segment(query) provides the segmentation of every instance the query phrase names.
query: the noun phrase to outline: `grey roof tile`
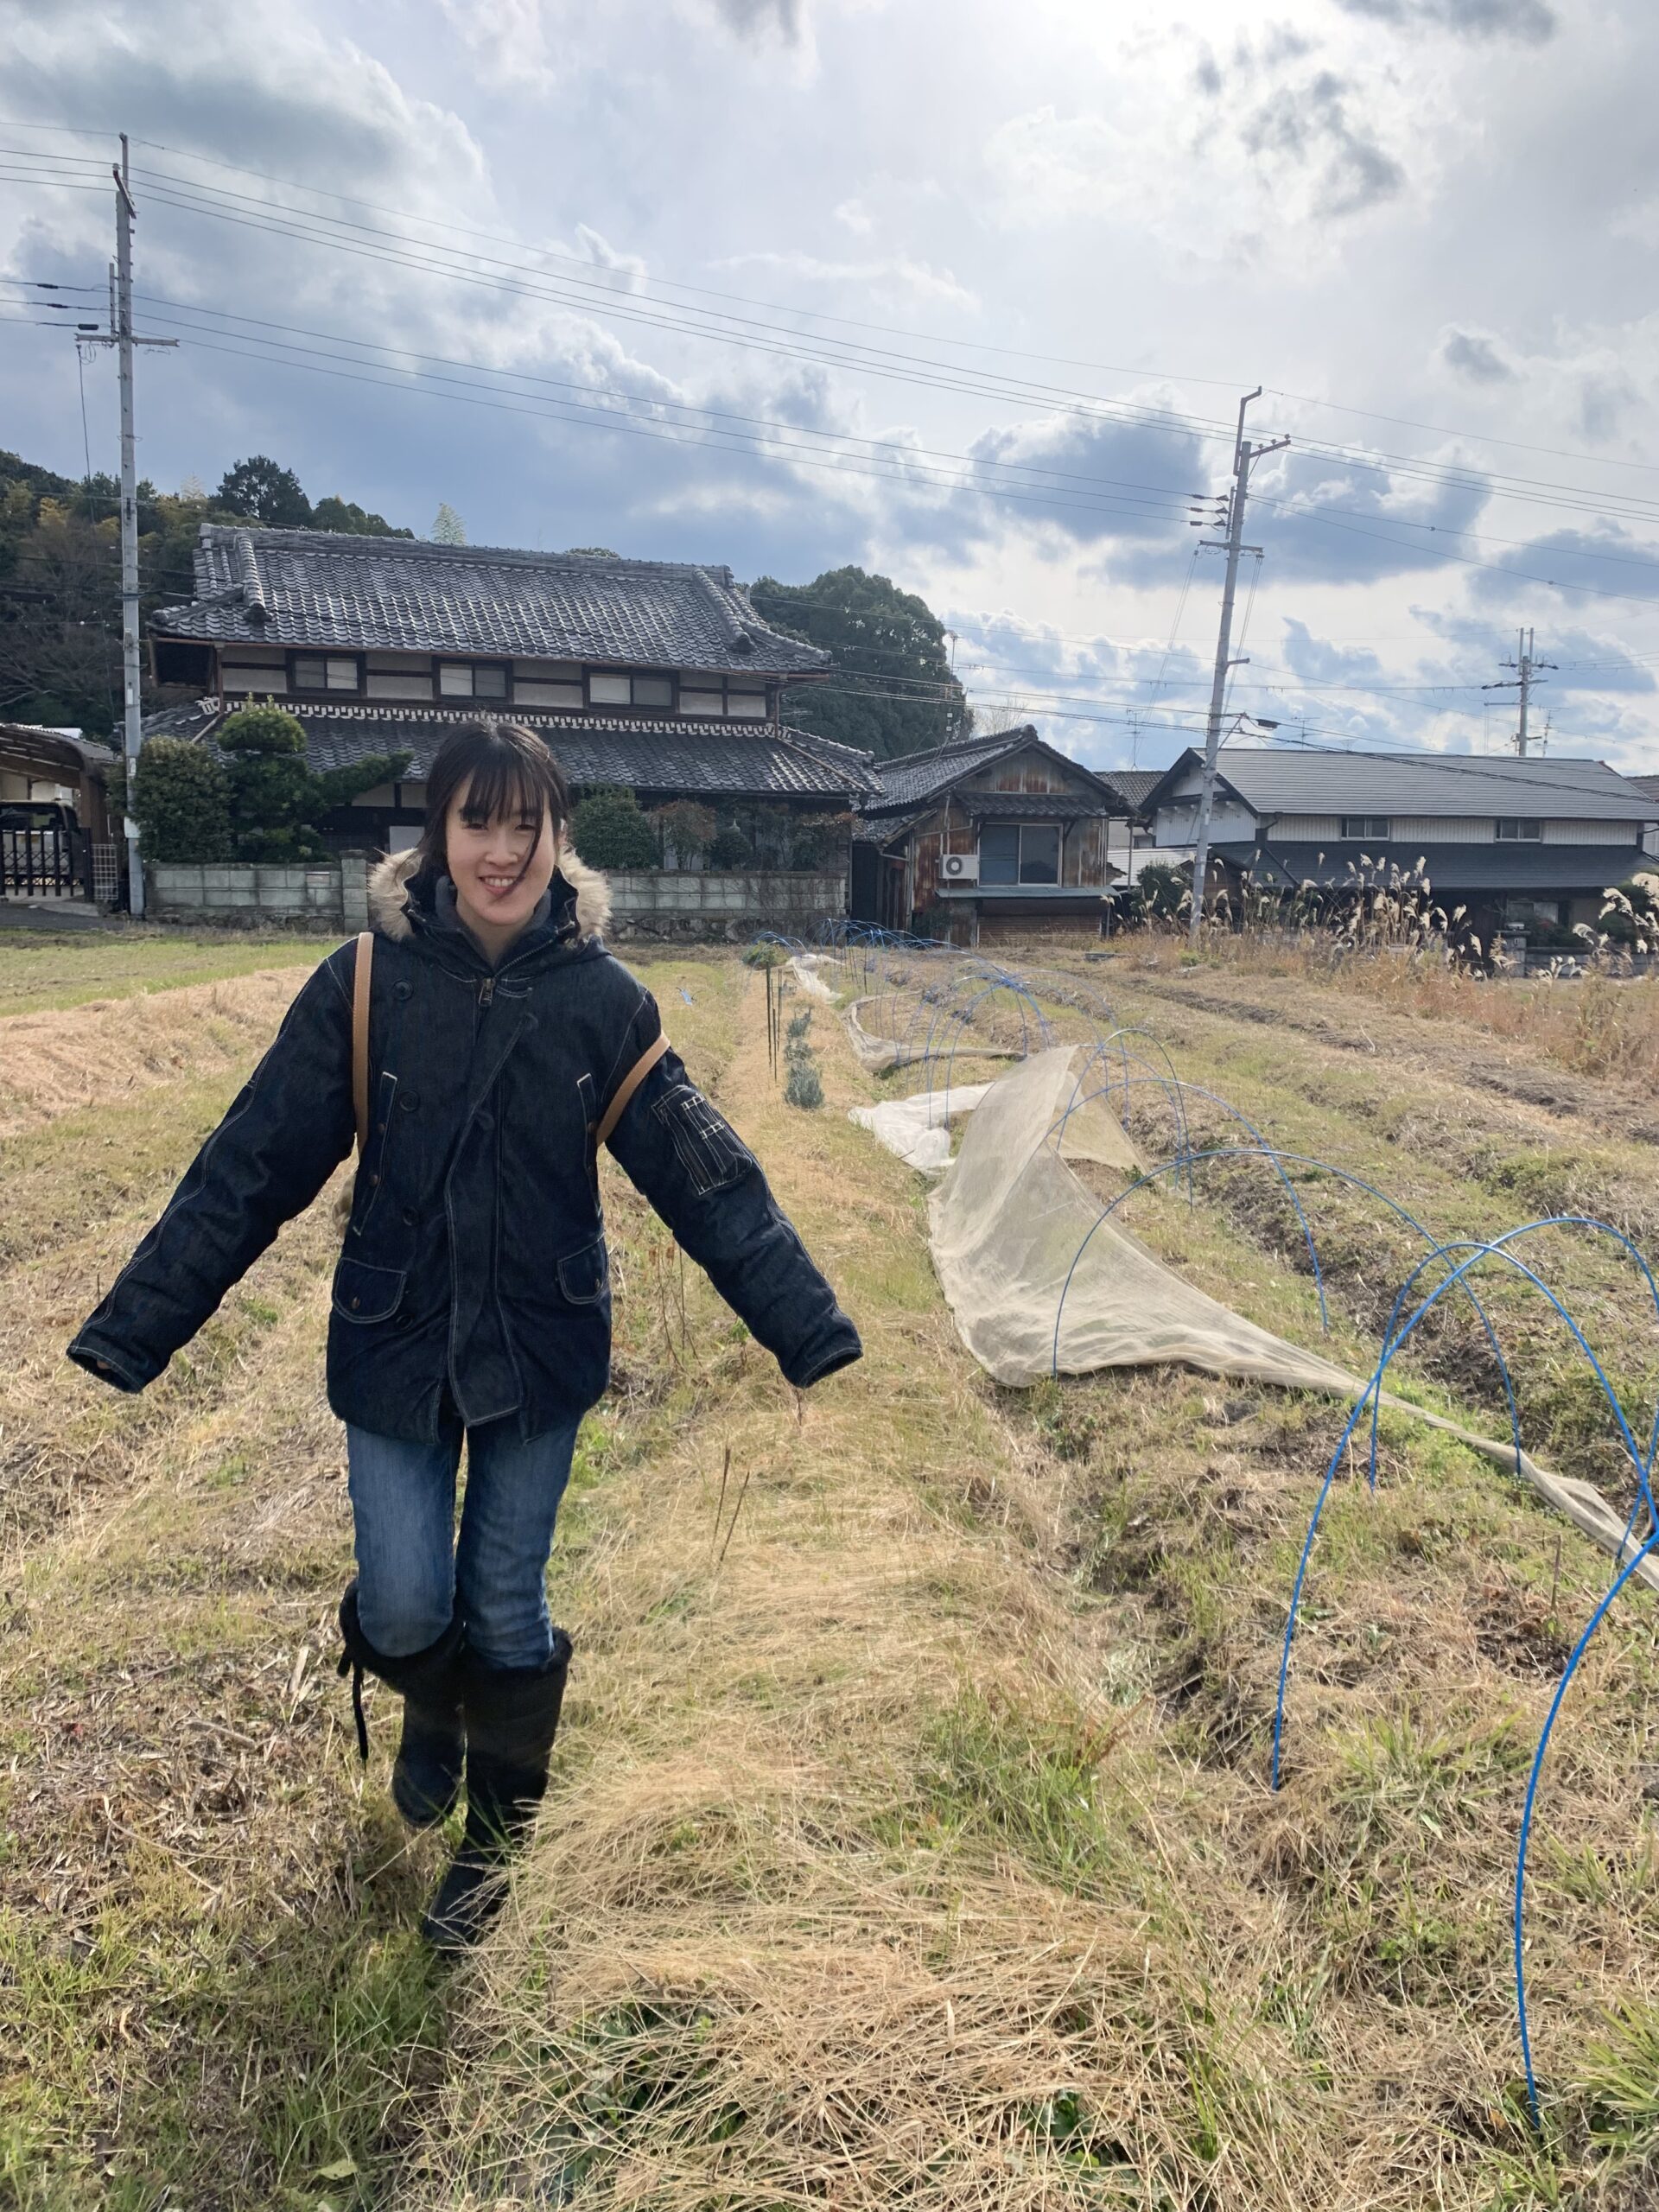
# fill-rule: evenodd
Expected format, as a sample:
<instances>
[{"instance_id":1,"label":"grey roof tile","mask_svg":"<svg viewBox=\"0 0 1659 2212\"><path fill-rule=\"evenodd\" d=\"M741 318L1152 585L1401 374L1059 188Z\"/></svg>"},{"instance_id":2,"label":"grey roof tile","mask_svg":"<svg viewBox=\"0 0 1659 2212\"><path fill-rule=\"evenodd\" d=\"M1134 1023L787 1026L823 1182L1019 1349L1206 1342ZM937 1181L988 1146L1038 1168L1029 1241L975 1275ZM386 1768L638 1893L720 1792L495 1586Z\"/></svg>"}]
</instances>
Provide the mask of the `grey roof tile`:
<instances>
[{"instance_id":1,"label":"grey roof tile","mask_svg":"<svg viewBox=\"0 0 1659 2212\"><path fill-rule=\"evenodd\" d=\"M772 725L582 715L559 718L519 714L514 717L543 735L574 785L616 784L650 792L709 798L804 798L855 806L877 788L865 755L804 733ZM308 765L319 774L375 754L407 751L413 754L409 779L423 780L442 737L452 728L477 721L477 712L366 708L344 705L291 708L306 733ZM208 738L228 710L217 700L149 717L144 734Z\"/></svg>"},{"instance_id":2,"label":"grey roof tile","mask_svg":"<svg viewBox=\"0 0 1659 2212\"><path fill-rule=\"evenodd\" d=\"M1520 815L1560 818L1634 821L1650 817L1653 799L1603 761L1542 757L1503 758L1455 754L1338 753L1294 749L1226 747L1220 755L1219 771L1226 784L1257 814L1395 813L1433 816ZM1166 780L1202 758L1190 747L1166 774Z\"/></svg>"},{"instance_id":3,"label":"grey roof tile","mask_svg":"<svg viewBox=\"0 0 1659 2212\"><path fill-rule=\"evenodd\" d=\"M938 791L982 762L1036 737L1034 729L1028 727L962 740L923 754L899 756L875 763L883 796L877 804L910 805Z\"/></svg>"},{"instance_id":4,"label":"grey roof tile","mask_svg":"<svg viewBox=\"0 0 1659 2212\"><path fill-rule=\"evenodd\" d=\"M958 741L924 754L902 756L874 763L882 794L865 810L871 812L908 810L943 793L962 779L1028 745L1043 745L1034 727L1027 725ZM1106 811L1118 798L1109 771L1097 774L1072 760L1066 763L1084 782L1100 788L1100 810ZM997 804L1039 816L1046 810L1042 804L1027 804L1027 799L1039 800L1047 795L997 794Z\"/></svg>"},{"instance_id":5,"label":"grey roof tile","mask_svg":"<svg viewBox=\"0 0 1659 2212\"><path fill-rule=\"evenodd\" d=\"M1160 769L1124 768L1113 766L1096 771L1099 776L1116 789L1130 806L1138 810L1150 792L1162 779L1166 771Z\"/></svg>"},{"instance_id":6,"label":"grey roof tile","mask_svg":"<svg viewBox=\"0 0 1659 2212\"><path fill-rule=\"evenodd\" d=\"M195 552L196 597L192 604L159 610L150 626L162 635L223 644L257 642L322 649L502 654L738 673L804 675L828 668L829 655L767 626L726 567L463 546L320 531L203 524Z\"/></svg>"}]
</instances>

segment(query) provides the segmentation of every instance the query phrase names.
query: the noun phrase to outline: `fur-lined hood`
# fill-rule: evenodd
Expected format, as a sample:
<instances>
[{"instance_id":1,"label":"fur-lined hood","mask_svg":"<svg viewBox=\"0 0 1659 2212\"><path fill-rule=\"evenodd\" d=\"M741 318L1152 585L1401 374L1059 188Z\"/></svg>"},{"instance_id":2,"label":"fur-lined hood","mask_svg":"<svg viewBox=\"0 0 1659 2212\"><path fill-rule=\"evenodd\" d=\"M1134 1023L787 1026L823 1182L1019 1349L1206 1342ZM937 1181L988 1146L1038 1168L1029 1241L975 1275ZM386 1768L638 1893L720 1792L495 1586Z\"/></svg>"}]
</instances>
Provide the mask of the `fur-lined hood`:
<instances>
[{"instance_id":1,"label":"fur-lined hood","mask_svg":"<svg viewBox=\"0 0 1659 2212\"><path fill-rule=\"evenodd\" d=\"M416 853L414 849L381 861L368 874L367 895L372 925L395 943L410 938L407 885L416 867ZM575 894L575 909L579 932L583 938L601 938L611 920L612 906L606 876L582 861L568 842L561 846L556 871Z\"/></svg>"}]
</instances>

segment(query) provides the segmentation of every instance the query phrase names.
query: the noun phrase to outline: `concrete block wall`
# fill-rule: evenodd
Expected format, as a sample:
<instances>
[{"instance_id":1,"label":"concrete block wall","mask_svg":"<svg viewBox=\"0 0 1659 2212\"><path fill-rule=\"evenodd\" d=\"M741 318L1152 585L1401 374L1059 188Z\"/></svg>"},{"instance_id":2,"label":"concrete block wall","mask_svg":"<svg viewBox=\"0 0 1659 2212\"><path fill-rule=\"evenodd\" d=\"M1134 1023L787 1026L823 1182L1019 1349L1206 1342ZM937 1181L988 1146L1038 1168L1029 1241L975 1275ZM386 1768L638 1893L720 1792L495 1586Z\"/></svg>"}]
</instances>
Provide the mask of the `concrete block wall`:
<instances>
[{"instance_id":1,"label":"concrete block wall","mask_svg":"<svg viewBox=\"0 0 1659 2212\"><path fill-rule=\"evenodd\" d=\"M820 921L846 913L847 883L842 874L755 871L731 872L615 872L608 877L613 907L613 938L745 942L760 929L801 936L814 934ZM347 855L331 862L300 866L151 863L146 872L149 916L162 924L314 931L342 936L367 927L366 859Z\"/></svg>"},{"instance_id":2,"label":"concrete block wall","mask_svg":"<svg viewBox=\"0 0 1659 2212\"><path fill-rule=\"evenodd\" d=\"M613 905L612 939L745 942L760 929L791 935L812 935L821 921L846 913L847 884L845 874L760 871L666 871L611 872L607 878Z\"/></svg>"},{"instance_id":3,"label":"concrete block wall","mask_svg":"<svg viewBox=\"0 0 1659 2212\"><path fill-rule=\"evenodd\" d=\"M367 926L365 860L350 855L333 861L296 865L150 863L145 873L149 917L158 922L342 934Z\"/></svg>"}]
</instances>

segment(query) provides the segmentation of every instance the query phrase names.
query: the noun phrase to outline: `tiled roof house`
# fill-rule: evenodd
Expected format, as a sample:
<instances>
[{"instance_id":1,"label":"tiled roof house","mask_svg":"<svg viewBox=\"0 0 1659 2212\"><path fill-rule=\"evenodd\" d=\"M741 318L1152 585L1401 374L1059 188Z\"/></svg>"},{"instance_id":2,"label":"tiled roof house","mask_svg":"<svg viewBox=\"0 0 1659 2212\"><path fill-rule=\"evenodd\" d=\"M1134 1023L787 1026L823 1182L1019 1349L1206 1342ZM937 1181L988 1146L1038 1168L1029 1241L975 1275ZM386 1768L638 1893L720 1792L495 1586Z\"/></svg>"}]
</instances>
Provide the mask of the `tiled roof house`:
<instances>
[{"instance_id":1,"label":"tiled roof house","mask_svg":"<svg viewBox=\"0 0 1659 2212\"><path fill-rule=\"evenodd\" d=\"M1644 842L1659 817L1659 788L1651 779L1628 779L1601 760L1560 757L1338 752L1227 747L1219 756L1210 849L1214 878L1285 889L1336 887L1421 868L1437 901L1449 912L1461 906L1478 932L1504 927L1560 931L1599 919L1605 887L1629 877L1645 861ZM1160 847L1192 852L1202 777L1202 753L1187 749L1140 801Z\"/></svg>"},{"instance_id":2,"label":"tiled roof house","mask_svg":"<svg viewBox=\"0 0 1659 2212\"><path fill-rule=\"evenodd\" d=\"M893 929L925 928L975 944L988 921L999 927L1103 920L1109 887L1123 872L1109 855L1112 820L1118 819L1126 858L1130 804L1106 777L1085 769L1040 740L1030 725L962 739L928 753L876 762L880 792L862 804L852 851L852 916Z\"/></svg>"},{"instance_id":3,"label":"tiled roof house","mask_svg":"<svg viewBox=\"0 0 1659 2212\"><path fill-rule=\"evenodd\" d=\"M779 711L782 687L828 676L829 656L767 626L727 568L207 524L195 549L195 594L188 604L160 609L149 626L157 681L195 687L197 703L151 718L146 730L209 738L227 713L252 699L276 699L305 728L310 766L320 772L376 754L408 751L414 758L402 782L372 791L322 825L336 841L399 847L412 841L421 818L425 773L446 730L482 715L512 716L542 733L575 785L626 785L647 805L689 797L740 823L761 859L785 855L800 816L846 813L879 790L868 756L785 727Z\"/></svg>"}]
</instances>

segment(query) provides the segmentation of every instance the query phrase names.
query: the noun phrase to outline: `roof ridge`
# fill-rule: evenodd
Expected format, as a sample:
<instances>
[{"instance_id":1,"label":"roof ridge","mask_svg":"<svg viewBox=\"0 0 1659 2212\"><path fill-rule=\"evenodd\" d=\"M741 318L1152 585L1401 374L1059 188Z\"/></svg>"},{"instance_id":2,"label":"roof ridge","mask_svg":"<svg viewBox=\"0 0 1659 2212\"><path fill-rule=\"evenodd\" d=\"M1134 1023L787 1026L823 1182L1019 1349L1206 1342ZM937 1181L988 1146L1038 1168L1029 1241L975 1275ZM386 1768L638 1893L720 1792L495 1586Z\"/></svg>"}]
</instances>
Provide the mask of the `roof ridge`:
<instances>
[{"instance_id":1,"label":"roof ridge","mask_svg":"<svg viewBox=\"0 0 1659 2212\"><path fill-rule=\"evenodd\" d=\"M865 764L875 764L878 756L867 749L855 747L814 732L798 729L793 725L781 722L776 725L781 735L808 743L815 748L825 748Z\"/></svg>"},{"instance_id":2,"label":"roof ridge","mask_svg":"<svg viewBox=\"0 0 1659 2212\"><path fill-rule=\"evenodd\" d=\"M364 532L331 531L310 526L278 526L238 523L202 523L200 529L202 541L237 539L250 543L256 538L290 546L303 544L352 556L370 557L378 555L456 563L483 559L533 567L568 567L579 569L625 569L638 572L702 577L727 589L740 590L728 564L709 562L674 562L642 556L545 551L536 549L469 543L454 545L432 540Z\"/></svg>"}]
</instances>

